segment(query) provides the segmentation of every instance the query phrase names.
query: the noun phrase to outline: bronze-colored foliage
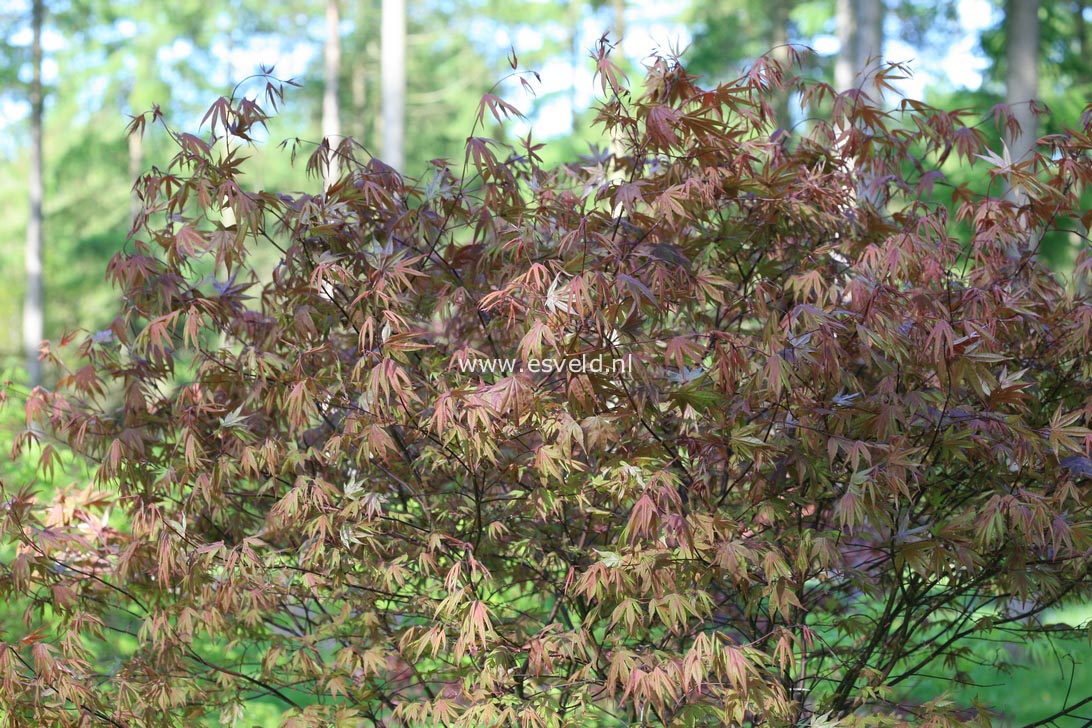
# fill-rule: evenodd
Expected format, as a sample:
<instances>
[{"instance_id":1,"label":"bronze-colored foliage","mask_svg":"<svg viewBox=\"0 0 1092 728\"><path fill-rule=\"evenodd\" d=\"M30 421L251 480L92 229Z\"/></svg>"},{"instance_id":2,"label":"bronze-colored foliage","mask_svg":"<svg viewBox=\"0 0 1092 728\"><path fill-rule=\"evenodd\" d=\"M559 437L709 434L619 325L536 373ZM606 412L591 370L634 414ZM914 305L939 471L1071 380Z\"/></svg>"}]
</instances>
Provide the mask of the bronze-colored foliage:
<instances>
[{"instance_id":1,"label":"bronze-colored foliage","mask_svg":"<svg viewBox=\"0 0 1092 728\"><path fill-rule=\"evenodd\" d=\"M604 50L596 60L606 97L600 117L626 149L545 170L529 137L521 147L471 136L465 161L410 181L348 144L320 148L310 169L337 153L343 176L324 196L248 189L245 152L266 113L255 100L220 99L197 134L178 134L175 164L145 178L139 229L108 269L125 302L120 318L79 345L83 364L29 401L24 441L71 449L97 462L97 481L45 503L19 484L5 484L4 537L21 542L0 589L30 598L27 622L43 628L0 644L0 714L12 725L177 726L208 715L231 722L253 698L280 702L288 725L484 726L988 724L982 707L909 700L911 678L941 673L993 629L1034 638L1044 609L1090 592L1090 258L1084 246L1071 276L1056 275L1036 262L1037 239L1048 228L1082 229L1079 196L1092 177L1088 126L1043 141L1034 164L1006 165L961 114L906 101L897 113L875 108L865 90L838 95L822 84L800 85L805 101L832 110L803 136L776 135L769 105L783 72L770 60L734 84L702 89L674 60L652 66L642 94L630 95ZM1027 190L1026 206L946 187L939 164L969 164ZM479 120L519 113L496 95L485 97ZM118 632L133 634L135 647L102 660ZM511 369L469 371L489 358L515 363ZM271 83L263 107L276 108L281 89Z\"/></svg>"}]
</instances>

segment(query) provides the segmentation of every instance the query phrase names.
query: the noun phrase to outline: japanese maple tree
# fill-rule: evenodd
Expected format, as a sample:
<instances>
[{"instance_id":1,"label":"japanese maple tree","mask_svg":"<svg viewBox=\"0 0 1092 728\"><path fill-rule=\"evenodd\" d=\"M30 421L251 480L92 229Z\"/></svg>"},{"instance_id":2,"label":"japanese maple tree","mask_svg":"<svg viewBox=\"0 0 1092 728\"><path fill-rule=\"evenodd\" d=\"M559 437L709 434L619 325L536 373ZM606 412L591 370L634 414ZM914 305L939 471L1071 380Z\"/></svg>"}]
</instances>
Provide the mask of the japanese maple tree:
<instances>
[{"instance_id":1,"label":"japanese maple tree","mask_svg":"<svg viewBox=\"0 0 1092 728\"><path fill-rule=\"evenodd\" d=\"M11 725L169 726L206 718L236 723L253 700L279 705L289 726L934 725L988 724L995 706L953 703L945 694L980 639L1032 640L1058 630L1044 618L1051 607L1089 596L1092 549L1089 246L1064 276L1037 262L1037 243L1047 231L1089 228L1080 197L1092 179L1090 122L1041 141L1035 159L1013 166L979 127L980 116L903 100L895 110L877 109L867 88L838 95L826 84L788 81L788 70L763 60L736 83L705 89L675 60L658 60L632 94L603 47L597 57L603 97L599 118L618 148L548 170L530 136L515 146L471 136L465 162L437 161L422 179L406 179L350 142L317 148L311 170L337 154L342 177L325 193L249 189L245 172L252 139L282 98L273 80L262 99L219 99L197 133L170 132L179 148L172 166L143 178L143 208L130 243L107 268L123 306L112 326L72 344L81 360L27 404L28 429L18 444L50 462L63 450L96 462L95 480L47 498L28 484L4 483L3 536L19 548L0 576L2 592L27 604L25 633L0 635L0 715ZM786 83L827 116L791 133L775 130L770 104ZM997 182L988 196L946 183L943 165L968 165ZM482 123L519 113L493 94L482 99ZM1005 200L1003 182L1025 191L1026 205ZM75 358L60 350L46 352L56 368Z\"/></svg>"}]
</instances>

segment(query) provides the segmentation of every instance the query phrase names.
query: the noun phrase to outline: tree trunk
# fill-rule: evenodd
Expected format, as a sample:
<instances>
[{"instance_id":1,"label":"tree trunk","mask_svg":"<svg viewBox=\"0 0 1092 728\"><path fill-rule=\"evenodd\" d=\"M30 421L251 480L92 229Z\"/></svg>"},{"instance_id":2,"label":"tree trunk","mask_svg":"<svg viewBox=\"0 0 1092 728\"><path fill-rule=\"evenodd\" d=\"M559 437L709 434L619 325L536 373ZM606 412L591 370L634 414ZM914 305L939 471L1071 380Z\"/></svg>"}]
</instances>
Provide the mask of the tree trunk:
<instances>
[{"instance_id":1,"label":"tree trunk","mask_svg":"<svg viewBox=\"0 0 1092 728\"><path fill-rule=\"evenodd\" d=\"M382 0L381 42L382 128L382 157L384 162L400 172L404 171L405 105L406 91L406 9L405 0Z\"/></svg>"},{"instance_id":2,"label":"tree trunk","mask_svg":"<svg viewBox=\"0 0 1092 728\"><path fill-rule=\"evenodd\" d=\"M577 106L577 88L576 84L577 72L581 62L580 39L581 0L569 0L568 9L569 40L570 44L570 61L572 68L572 76L569 87L569 99L571 122L571 132L575 134L579 125L579 116Z\"/></svg>"},{"instance_id":3,"label":"tree trunk","mask_svg":"<svg viewBox=\"0 0 1092 728\"><path fill-rule=\"evenodd\" d=\"M881 65L882 57L884 8L882 0L837 0L836 9L837 32L841 45L835 68L835 87L839 92L857 88L866 89L869 81ZM857 185L857 199L880 209L884 204L882 191L873 182L877 179L866 164L856 167ZM882 91L877 87L868 88L868 94L875 105L883 106Z\"/></svg>"},{"instance_id":4,"label":"tree trunk","mask_svg":"<svg viewBox=\"0 0 1092 728\"><path fill-rule=\"evenodd\" d=\"M23 329L28 383L32 388L41 384L41 365L39 359L40 344L44 337L44 307L42 259L43 239L43 176L42 139L44 110L42 76L43 55L42 48L42 31L44 20L44 0L32 0L32 77L29 91L31 132L30 165L28 181L29 213L25 255L26 289L23 313Z\"/></svg>"},{"instance_id":5,"label":"tree trunk","mask_svg":"<svg viewBox=\"0 0 1092 728\"><path fill-rule=\"evenodd\" d=\"M1005 139L1011 161L1015 164L1030 159L1034 153L1037 136L1037 120L1032 111L1031 101L1038 95L1038 64L1039 42L1038 0L1007 0L1005 24L1008 33L1006 55L1007 64L1006 83L1006 104L1010 106L1012 118L1019 124L1019 131L1013 132L1006 128ZM1034 234L1024 220L1022 238L1009 245L1007 251L1008 258L1019 259L1031 246L1030 240ZM1027 194L1007 184L1003 198L1017 205L1027 204Z\"/></svg>"},{"instance_id":6,"label":"tree trunk","mask_svg":"<svg viewBox=\"0 0 1092 728\"><path fill-rule=\"evenodd\" d=\"M338 164L333 154L338 145L341 132L340 125L340 112L338 94L338 86L340 70L341 50L339 29L340 19L338 0L327 0L325 11L324 75L323 107L321 124L322 134L331 148L331 158L324 171L324 188L329 188L338 173Z\"/></svg>"},{"instance_id":7,"label":"tree trunk","mask_svg":"<svg viewBox=\"0 0 1092 728\"><path fill-rule=\"evenodd\" d=\"M853 87L854 79L858 69L853 68L857 58L856 47L857 35L856 28L857 18L855 10L855 0L836 0L835 16L837 37L839 41L839 50L835 60L834 85L837 91L843 91Z\"/></svg>"},{"instance_id":8,"label":"tree trunk","mask_svg":"<svg viewBox=\"0 0 1092 728\"><path fill-rule=\"evenodd\" d=\"M770 39L771 57L779 63L783 71L787 73L791 57L789 45L789 18L791 10L792 0L773 0L770 8L771 16ZM777 124L779 128L788 129L792 124L791 114L789 106L789 93L785 90L780 90L774 98L774 110Z\"/></svg>"},{"instance_id":9,"label":"tree trunk","mask_svg":"<svg viewBox=\"0 0 1092 728\"><path fill-rule=\"evenodd\" d=\"M884 11L883 0L857 0L859 21L858 26L857 62L858 69L870 74L874 73L881 65L883 48L883 27Z\"/></svg>"},{"instance_id":10,"label":"tree trunk","mask_svg":"<svg viewBox=\"0 0 1092 728\"><path fill-rule=\"evenodd\" d=\"M622 45L626 29L625 13L626 5L626 0L612 0L612 8L614 24L614 39L616 47L614 52L620 60L622 57Z\"/></svg>"},{"instance_id":11,"label":"tree trunk","mask_svg":"<svg viewBox=\"0 0 1092 728\"><path fill-rule=\"evenodd\" d=\"M1033 152L1037 133L1037 124L1030 102L1038 95L1038 63L1039 41L1038 0L1008 0L1006 22L1008 33L1006 57L1007 63L1006 88L1006 102L1012 109L1012 115L1021 127L1020 132L1005 135L1013 163L1028 159Z\"/></svg>"},{"instance_id":12,"label":"tree trunk","mask_svg":"<svg viewBox=\"0 0 1092 728\"><path fill-rule=\"evenodd\" d=\"M879 67L882 56L884 8L882 0L836 0L836 28L841 47L835 62L835 86L838 91L843 91L863 85L863 81Z\"/></svg>"},{"instance_id":13,"label":"tree trunk","mask_svg":"<svg viewBox=\"0 0 1092 728\"><path fill-rule=\"evenodd\" d=\"M367 64L361 59L352 65L352 71L350 79L350 88L353 110L351 132L359 144L366 145L367 135Z\"/></svg>"}]
</instances>

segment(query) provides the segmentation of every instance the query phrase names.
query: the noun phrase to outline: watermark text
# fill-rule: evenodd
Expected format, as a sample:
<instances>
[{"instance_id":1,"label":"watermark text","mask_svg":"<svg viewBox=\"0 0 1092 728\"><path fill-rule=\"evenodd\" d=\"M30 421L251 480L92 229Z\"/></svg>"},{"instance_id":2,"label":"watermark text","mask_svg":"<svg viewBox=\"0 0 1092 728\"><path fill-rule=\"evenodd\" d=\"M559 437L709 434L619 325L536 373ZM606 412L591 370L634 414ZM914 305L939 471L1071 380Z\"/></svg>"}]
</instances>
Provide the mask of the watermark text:
<instances>
[{"instance_id":1,"label":"watermark text","mask_svg":"<svg viewBox=\"0 0 1092 728\"><path fill-rule=\"evenodd\" d=\"M632 361L630 357L608 357L604 355L596 356L580 356L568 358L528 358L525 367L519 358L471 358L459 360L457 365L460 372L466 374L482 373L509 374L521 371L525 371L535 374L545 374L562 373L580 374L584 373L597 374L628 375L632 370Z\"/></svg>"}]
</instances>

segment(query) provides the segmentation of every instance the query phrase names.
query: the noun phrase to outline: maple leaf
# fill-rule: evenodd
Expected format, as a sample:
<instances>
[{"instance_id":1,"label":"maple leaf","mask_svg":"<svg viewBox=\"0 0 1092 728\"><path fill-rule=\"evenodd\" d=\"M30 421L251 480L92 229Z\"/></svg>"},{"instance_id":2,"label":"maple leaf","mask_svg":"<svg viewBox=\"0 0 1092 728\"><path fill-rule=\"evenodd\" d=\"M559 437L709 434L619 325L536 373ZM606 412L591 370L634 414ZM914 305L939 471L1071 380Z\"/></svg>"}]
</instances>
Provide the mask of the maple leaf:
<instances>
[{"instance_id":1,"label":"maple leaf","mask_svg":"<svg viewBox=\"0 0 1092 728\"><path fill-rule=\"evenodd\" d=\"M679 115L673 108L663 105L658 105L649 110L646 122L646 126L650 139L654 145L664 149L669 148L678 143L678 138L675 128L679 120Z\"/></svg>"},{"instance_id":2,"label":"maple leaf","mask_svg":"<svg viewBox=\"0 0 1092 728\"><path fill-rule=\"evenodd\" d=\"M985 154L974 154L976 158L987 161L995 167L998 174L1004 174L1010 172L1013 164L1011 158L1009 149L1006 143L1002 141L1002 153L999 157L993 150L987 149Z\"/></svg>"},{"instance_id":3,"label":"maple leaf","mask_svg":"<svg viewBox=\"0 0 1092 728\"><path fill-rule=\"evenodd\" d=\"M548 311L555 313L559 312L573 315L572 304L574 300L573 292L561 283L561 275L559 272L554 278L546 294L545 305Z\"/></svg>"}]
</instances>

